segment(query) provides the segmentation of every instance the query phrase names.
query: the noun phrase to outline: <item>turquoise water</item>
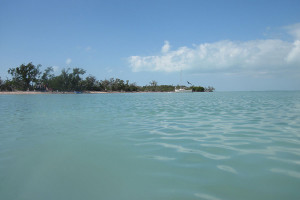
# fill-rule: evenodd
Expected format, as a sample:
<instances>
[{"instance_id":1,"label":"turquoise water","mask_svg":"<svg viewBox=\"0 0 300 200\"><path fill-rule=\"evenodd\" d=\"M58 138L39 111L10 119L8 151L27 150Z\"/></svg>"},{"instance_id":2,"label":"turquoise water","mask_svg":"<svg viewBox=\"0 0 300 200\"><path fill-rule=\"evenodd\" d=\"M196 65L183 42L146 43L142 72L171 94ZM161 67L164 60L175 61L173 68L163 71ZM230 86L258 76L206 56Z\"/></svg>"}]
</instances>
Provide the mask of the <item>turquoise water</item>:
<instances>
[{"instance_id":1,"label":"turquoise water","mask_svg":"<svg viewBox=\"0 0 300 200\"><path fill-rule=\"evenodd\" d=\"M187 94L168 93L71 95L0 95L0 199L44 200L77 199L99 200L122 199L128 200L137 199L202 199L206 200L275 199L300 199L300 92L217 92L213 93L193 93Z\"/></svg>"}]
</instances>

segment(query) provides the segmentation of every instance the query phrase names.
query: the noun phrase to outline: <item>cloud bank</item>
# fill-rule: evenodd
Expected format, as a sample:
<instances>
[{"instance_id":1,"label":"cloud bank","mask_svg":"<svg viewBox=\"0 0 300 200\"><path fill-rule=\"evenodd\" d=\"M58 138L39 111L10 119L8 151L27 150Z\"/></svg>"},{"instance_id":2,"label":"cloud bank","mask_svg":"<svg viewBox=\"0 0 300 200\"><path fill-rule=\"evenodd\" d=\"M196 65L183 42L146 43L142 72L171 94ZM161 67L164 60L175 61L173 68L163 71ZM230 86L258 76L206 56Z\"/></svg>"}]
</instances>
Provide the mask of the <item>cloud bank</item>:
<instances>
[{"instance_id":1,"label":"cloud bank","mask_svg":"<svg viewBox=\"0 0 300 200\"><path fill-rule=\"evenodd\" d=\"M227 40L210 43L206 43L198 45L194 45L192 48L183 46L171 51L169 42L165 41L160 53L158 55L140 56L132 56L128 58L132 71L136 72L143 71L172 72L176 72L182 70L189 71L195 73L204 73L208 72L215 73L223 72L230 73L248 73L256 75L259 74L279 74L289 72L300 72L300 23L286 27L287 32L294 37L294 41L292 42L274 39L243 41L244 42Z\"/></svg>"}]
</instances>

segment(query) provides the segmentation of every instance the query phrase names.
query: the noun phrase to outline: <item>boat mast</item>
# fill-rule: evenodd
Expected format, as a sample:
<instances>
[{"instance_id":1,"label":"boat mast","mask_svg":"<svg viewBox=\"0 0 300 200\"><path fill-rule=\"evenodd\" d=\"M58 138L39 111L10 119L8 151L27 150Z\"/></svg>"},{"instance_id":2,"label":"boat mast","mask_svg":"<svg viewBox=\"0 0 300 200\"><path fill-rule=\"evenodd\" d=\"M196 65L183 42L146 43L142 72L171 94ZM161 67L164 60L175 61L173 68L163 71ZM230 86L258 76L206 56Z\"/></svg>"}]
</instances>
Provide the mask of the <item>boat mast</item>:
<instances>
[{"instance_id":1,"label":"boat mast","mask_svg":"<svg viewBox=\"0 0 300 200\"><path fill-rule=\"evenodd\" d=\"M180 71L180 88L182 88L182 68Z\"/></svg>"}]
</instances>

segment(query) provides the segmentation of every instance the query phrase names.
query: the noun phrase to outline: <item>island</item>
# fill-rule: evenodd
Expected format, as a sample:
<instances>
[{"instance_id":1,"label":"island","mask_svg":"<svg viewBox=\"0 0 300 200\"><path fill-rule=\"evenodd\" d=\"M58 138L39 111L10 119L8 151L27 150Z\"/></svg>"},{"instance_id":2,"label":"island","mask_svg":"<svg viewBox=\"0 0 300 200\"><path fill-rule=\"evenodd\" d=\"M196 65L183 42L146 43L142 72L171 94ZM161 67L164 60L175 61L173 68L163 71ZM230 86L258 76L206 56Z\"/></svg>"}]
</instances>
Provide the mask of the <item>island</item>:
<instances>
[{"instance_id":1,"label":"island","mask_svg":"<svg viewBox=\"0 0 300 200\"><path fill-rule=\"evenodd\" d=\"M81 68L64 68L59 75L55 76L53 67L48 67L43 71L40 69L42 65L35 65L31 62L27 64L22 64L18 67L8 69L8 73L11 77L11 79L2 80L0 76L0 94L29 94L60 93L66 94L75 93L102 93L125 92L174 92L176 87L191 90L194 92L212 92L216 89L210 86L206 87L190 85L192 86L179 85L175 86L171 85L158 85L157 81L150 81L149 85L139 86L134 82L132 83L128 80L125 81L118 78L113 78L102 80L97 80L95 76L89 75L84 78L82 77L87 71Z\"/></svg>"}]
</instances>

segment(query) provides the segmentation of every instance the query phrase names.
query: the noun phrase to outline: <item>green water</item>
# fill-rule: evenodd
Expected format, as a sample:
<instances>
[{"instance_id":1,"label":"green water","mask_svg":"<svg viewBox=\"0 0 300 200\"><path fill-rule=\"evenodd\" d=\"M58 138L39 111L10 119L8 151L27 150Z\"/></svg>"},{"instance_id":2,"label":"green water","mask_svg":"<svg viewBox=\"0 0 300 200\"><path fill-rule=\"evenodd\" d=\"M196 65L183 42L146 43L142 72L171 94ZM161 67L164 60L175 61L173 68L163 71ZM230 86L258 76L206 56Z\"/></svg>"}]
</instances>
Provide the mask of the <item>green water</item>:
<instances>
[{"instance_id":1,"label":"green water","mask_svg":"<svg viewBox=\"0 0 300 200\"><path fill-rule=\"evenodd\" d=\"M272 199L300 199L300 92L216 92L214 93L192 93L188 94L167 93L70 95L0 95L0 199L6 200L17 199L28 200L93 199L150 199L205 199L209 200Z\"/></svg>"}]
</instances>

